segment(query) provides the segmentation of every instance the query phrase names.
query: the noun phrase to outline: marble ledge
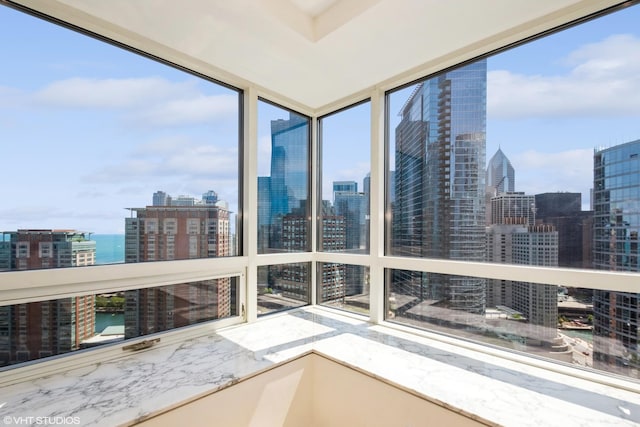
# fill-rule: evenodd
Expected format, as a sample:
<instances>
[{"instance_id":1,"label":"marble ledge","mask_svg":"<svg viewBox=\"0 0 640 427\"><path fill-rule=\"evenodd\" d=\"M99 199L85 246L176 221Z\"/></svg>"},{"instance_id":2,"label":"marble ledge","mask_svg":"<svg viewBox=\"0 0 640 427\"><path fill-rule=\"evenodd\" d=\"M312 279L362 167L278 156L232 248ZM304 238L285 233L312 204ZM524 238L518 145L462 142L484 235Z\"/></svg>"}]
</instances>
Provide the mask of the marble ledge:
<instances>
[{"instance_id":1,"label":"marble ledge","mask_svg":"<svg viewBox=\"0 0 640 427\"><path fill-rule=\"evenodd\" d=\"M335 311L312 307L263 318L254 323L228 328L211 335L156 349L150 349L94 366L80 368L3 388L0 392L0 422L7 417L65 417L72 417L84 426L127 425L164 409L227 386L252 375L312 351L426 397L498 425L537 426L543 425L580 426L640 425L640 394L490 355L387 327L372 324Z\"/></svg>"}]
</instances>

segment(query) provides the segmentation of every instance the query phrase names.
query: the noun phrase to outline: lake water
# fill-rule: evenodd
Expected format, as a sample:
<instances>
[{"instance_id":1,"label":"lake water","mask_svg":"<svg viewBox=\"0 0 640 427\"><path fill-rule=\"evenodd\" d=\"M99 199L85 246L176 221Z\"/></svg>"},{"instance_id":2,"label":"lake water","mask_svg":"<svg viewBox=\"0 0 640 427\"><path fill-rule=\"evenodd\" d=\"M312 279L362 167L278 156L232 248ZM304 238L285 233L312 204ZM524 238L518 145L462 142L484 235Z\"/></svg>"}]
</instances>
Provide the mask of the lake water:
<instances>
[{"instance_id":1,"label":"lake water","mask_svg":"<svg viewBox=\"0 0 640 427\"><path fill-rule=\"evenodd\" d=\"M90 239L96 241L96 264L103 264L124 263L124 240L125 236L120 234L93 234Z\"/></svg>"}]
</instances>

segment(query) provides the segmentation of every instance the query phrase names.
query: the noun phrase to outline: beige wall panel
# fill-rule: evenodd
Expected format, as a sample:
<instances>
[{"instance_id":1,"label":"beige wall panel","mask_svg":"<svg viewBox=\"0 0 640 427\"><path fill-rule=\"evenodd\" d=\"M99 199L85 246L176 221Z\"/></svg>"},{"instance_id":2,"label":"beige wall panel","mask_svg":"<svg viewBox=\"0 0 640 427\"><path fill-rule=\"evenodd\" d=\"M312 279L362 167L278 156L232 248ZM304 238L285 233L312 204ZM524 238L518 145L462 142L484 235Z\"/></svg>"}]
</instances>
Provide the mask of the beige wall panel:
<instances>
[{"instance_id":1,"label":"beige wall panel","mask_svg":"<svg viewBox=\"0 0 640 427\"><path fill-rule=\"evenodd\" d=\"M388 426L392 425L413 426L477 426L485 424L431 402L318 355L309 355L285 364L230 387L164 413L140 423L145 427L172 427L178 425L200 426L208 425L241 426L303 426L307 427L352 426Z\"/></svg>"}]
</instances>

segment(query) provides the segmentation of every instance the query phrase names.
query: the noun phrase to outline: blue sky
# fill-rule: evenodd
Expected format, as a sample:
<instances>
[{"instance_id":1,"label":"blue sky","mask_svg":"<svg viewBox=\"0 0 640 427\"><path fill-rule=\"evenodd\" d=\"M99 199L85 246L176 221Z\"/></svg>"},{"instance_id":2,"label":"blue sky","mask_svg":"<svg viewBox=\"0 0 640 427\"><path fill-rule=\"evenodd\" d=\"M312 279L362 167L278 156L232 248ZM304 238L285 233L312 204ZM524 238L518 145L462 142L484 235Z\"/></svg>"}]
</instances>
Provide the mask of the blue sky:
<instances>
[{"instance_id":1,"label":"blue sky","mask_svg":"<svg viewBox=\"0 0 640 427\"><path fill-rule=\"evenodd\" d=\"M0 69L0 138L2 145L0 231L21 228L72 228L100 233L123 233L125 208L149 205L153 191L162 190L176 196L182 194L198 196L212 188L237 211L237 96L233 91L9 9L0 6L0 38L15 42L2 44L3 65ZM640 6L629 9L489 58L488 85L487 160L501 146L516 170L516 189L532 194L548 191L581 191L587 208L594 146L610 146L640 138ZM367 104L325 119L325 151L324 190L335 180L356 180L360 185L369 168L369 108ZM260 108L259 142L260 159L269 159L270 146L269 121L287 117L281 109ZM259 175L268 175L268 161L259 162ZM330 191L323 191L323 198L330 198Z\"/></svg>"},{"instance_id":2,"label":"blue sky","mask_svg":"<svg viewBox=\"0 0 640 427\"><path fill-rule=\"evenodd\" d=\"M583 193L583 207L588 209L589 191L592 185L593 150L597 147L608 147L640 138L640 26L640 7L634 6L620 13L612 14L491 57L488 62L488 81L487 160L493 155L499 146L510 159L516 171L516 190L533 194L542 192L569 191Z\"/></svg>"}]
</instances>

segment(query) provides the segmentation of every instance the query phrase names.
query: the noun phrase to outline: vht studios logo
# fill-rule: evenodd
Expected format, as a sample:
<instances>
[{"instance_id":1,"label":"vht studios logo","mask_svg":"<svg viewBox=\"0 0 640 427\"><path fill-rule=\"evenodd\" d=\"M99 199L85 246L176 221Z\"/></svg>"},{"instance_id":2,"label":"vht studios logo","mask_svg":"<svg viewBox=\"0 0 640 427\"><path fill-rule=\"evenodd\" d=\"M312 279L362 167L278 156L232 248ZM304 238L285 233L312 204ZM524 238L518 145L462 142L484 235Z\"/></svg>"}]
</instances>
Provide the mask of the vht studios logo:
<instances>
[{"instance_id":1,"label":"vht studios logo","mask_svg":"<svg viewBox=\"0 0 640 427\"><path fill-rule=\"evenodd\" d=\"M46 417L42 416L12 416L6 415L1 418L4 425L80 425L80 417L49 416ZM8 402L0 403L0 409L2 409Z\"/></svg>"}]
</instances>

